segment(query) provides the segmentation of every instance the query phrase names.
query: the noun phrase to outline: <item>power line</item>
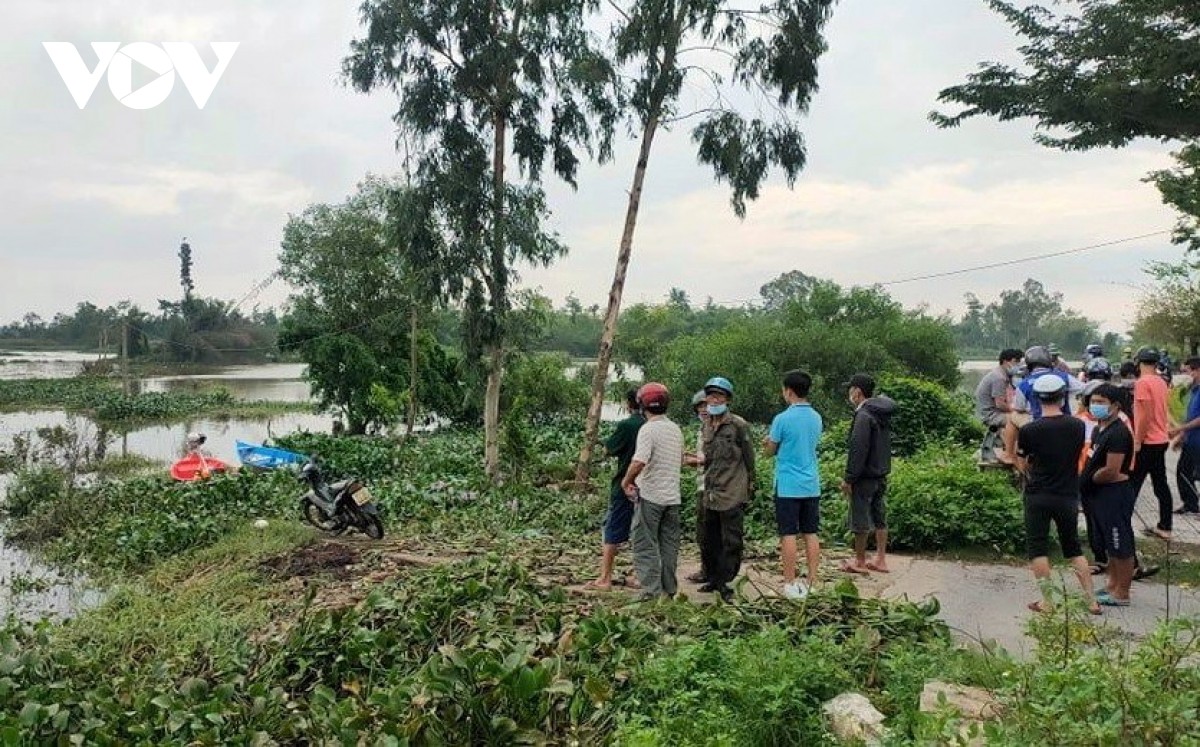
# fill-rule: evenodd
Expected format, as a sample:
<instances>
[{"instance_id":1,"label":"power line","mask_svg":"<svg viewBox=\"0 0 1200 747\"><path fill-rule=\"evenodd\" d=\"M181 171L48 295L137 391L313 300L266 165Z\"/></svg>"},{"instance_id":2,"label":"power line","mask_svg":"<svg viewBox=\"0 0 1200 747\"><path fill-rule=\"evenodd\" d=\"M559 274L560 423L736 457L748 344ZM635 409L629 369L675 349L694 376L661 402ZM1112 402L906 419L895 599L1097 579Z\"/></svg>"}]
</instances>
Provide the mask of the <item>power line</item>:
<instances>
[{"instance_id":1,"label":"power line","mask_svg":"<svg viewBox=\"0 0 1200 747\"><path fill-rule=\"evenodd\" d=\"M876 283L876 285L887 286L960 275L972 272L1009 266L1090 251L1122 244L1170 233L1166 229L1149 233L1071 249L1052 252L1021 258L991 263L953 270Z\"/></svg>"},{"instance_id":2,"label":"power line","mask_svg":"<svg viewBox=\"0 0 1200 747\"><path fill-rule=\"evenodd\" d=\"M1170 230L1161 230L1152 232L1074 248L1049 252L1016 259L989 263L951 270L892 280L880 281L868 284L874 286L890 286L960 275L968 273L1033 262L1105 248L1163 235L1170 234ZM762 300L761 295L751 298L720 301L712 302L718 305L739 305Z\"/></svg>"}]
</instances>

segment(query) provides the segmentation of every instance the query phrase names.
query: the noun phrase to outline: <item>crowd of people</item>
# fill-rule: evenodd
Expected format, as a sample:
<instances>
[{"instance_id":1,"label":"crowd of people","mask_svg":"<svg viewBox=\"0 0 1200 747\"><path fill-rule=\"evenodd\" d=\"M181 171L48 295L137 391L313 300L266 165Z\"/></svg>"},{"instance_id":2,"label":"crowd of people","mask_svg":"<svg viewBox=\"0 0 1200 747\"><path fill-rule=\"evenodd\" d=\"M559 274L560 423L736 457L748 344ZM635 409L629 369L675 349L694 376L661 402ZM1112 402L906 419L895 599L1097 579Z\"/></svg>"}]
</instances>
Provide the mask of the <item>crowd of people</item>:
<instances>
[{"instance_id":1,"label":"crowd of people","mask_svg":"<svg viewBox=\"0 0 1200 747\"><path fill-rule=\"evenodd\" d=\"M677 565L682 534L683 470L694 469L695 535L701 551L701 569L688 580L701 584L700 590L729 600L733 593L731 584L741 571L746 507L755 497L757 461L749 424L733 412L734 386L726 377L712 377L690 400L697 423L695 435L686 438L681 428L666 416L672 397L666 386L653 381L627 394L629 417L619 422L606 444L607 452L618 461L604 523L600 575L587 586L604 591L618 583L638 589L643 600L673 595L678 592ZM758 453L774 460L773 499L782 560L783 596L803 599L819 581L821 484L817 448L824 428L822 419L808 401L813 379L805 371L793 370L781 377L781 398L787 407L774 418L768 433L757 446ZM850 403L855 408L841 490L849 497L848 525L854 536L854 558L841 564L847 573L887 572L886 482L891 469L891 420L897 405L888 396L876 396L874 378L858 373L843 385ZM618 550L627 542L632 545L634 576L620 579L613 577ZM804 547L806 577L801 579L797 570L800 542ZM874 555L867 558L870 537L875 539Z\"/></svg>"},{"instance_id":2,"label":"crowd of people","mask_svg":"<svg viewBox=\"0 0 1200 747\"><path fill-rule=\"evenodd\" d=\"M1099 345L1088 345L1081 370L1073 372L1051 347L1035 346L1025 351L1011 349L1000 352L997 366L982 379L975 392L978 416L993 433L1004 433L996 461L1017 468L1022 475L1028 556L1035 579L1046 579L1051 574L1048 556L1050 526L1054 525L1064 557L1072 564L1091 611L1100 615L1103 606L1129 606L1131 581L1152 575L1157 569L1141 563L1137 556L1132 523L1137 496L1148 477L1159 505L1156 526L1145 531L1152 537L1170 542L1175 515L1200 513L1195 471L1200 461L1200 358L1188 358L1182 368L1191 379L1186 417L1180 425L1173 422L1168 408L1174 365L1164 353L1149 347L1125 351L1126 360L1115 371ZM1181 451L1175 478L1183 506L1175 509L1165 466L1169 448ZM1078 534L1078 516L1083 511L1092 562L1086 560ZM1106 575L1105 588L1093 594L1092 576ZM1044 598L1029 605L1034 612L1048 609L1050 602Z\"/></svg>"}]
</instances>

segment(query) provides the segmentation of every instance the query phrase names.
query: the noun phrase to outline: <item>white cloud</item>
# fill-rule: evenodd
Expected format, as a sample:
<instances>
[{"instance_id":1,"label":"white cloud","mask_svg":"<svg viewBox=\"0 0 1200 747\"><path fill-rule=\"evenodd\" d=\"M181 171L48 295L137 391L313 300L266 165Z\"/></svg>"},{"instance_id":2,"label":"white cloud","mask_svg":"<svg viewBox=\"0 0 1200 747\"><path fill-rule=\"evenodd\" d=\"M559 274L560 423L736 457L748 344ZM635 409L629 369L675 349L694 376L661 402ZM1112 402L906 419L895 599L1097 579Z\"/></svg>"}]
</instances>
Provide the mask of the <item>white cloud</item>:
<instances>
[{"instance_id":1,"label":"white cloud","mask_svg":"<svg viewBox=\"0 0 1200 747\"><path fill-rule=\"evenodd\" d=\"M47 182L43 187L48 199L101 203L124 213L137 216L176 215L181 212L181 197L191 193L201 193L225 198L232 209L270 208L283 213L306 203L313 194L308 185L286 175L268 171L253 171L221 173L182 168L127 168L100 179L60 179Z\"/></svg>"},{"instance_id":2,"label":"white cloud","mask_svg":"<svg viewBox=\"0 0 1200 747\"><path fill-rule=\"evenodd\" d=\"M997 175L997 165L975 161L937 162L899 171L880 184L813 175L801 180L793 191L781 185L768 186L742 222L734 217L720 188L703 188L674 199L645 203L636 238L626 303L662 298L670 286L684 287L699 300L711 294L718 302L753 300L761 283L793 268L848 284L874 284L1078 247L1168 229L1174 217L1160 202L1154 187L1139 182L1142 174L1167 162L1165 153L1135 150L1095 157L1059 156L1062 172L1051 176ZM1043 278L1050 288L1066 292L1067 301L1113 327L1122 328L1132 313L1134 297L1092 283L1094 257L1104 257L1105 276L1117 279L1137 276L1148 247L1165 256L1174 252L1164 238L1118 246L1070 257L892 287L892 294L909 304L928 302L934 309L961 307L962 294L970 290L985 298L1030 276ZM577 228L567 220L563 231L574 250L572 256L550 270L527 273L527 280L559 299L572 290L585 302L602 303L608 291L621 205L610 205L610 220L594 220Z\"/></svg>"}]
</instances>

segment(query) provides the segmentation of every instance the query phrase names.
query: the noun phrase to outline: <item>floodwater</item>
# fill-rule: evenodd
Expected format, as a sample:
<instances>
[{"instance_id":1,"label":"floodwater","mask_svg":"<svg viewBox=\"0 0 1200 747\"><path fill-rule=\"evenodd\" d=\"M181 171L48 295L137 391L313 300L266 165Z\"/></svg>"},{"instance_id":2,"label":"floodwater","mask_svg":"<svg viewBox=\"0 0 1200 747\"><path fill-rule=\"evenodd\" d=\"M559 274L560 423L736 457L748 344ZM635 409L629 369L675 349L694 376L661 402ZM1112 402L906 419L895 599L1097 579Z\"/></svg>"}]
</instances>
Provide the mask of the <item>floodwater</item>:
<instances>
[{"instance_id":1,"label":"floodwater","mask_svg":"<svg viewBox=\"0 0 1200 747\"><path fill-rule=\"evenodd\" d=\"M296 412L255 419L239 418L224 420L205 418L133 429L125 433L102 430L87 418L54 410L0 413L0 450L11 445L13 437L47 427L70 426L107 455L139 455L161 462L163 470L182 455L187 434L197 432L206 434L205 451L231 464L237 464L236 440L260 443L296 431L329 432L334 422L331 415ZM101 595L88 587L86 578L71 578L38 562L34 557L6 542L0 531L0 617L11 613L28 620L42 616L67 617L77 610L97 603ZM311 395L302 364L279 363L249 366L233 366L201 374L146 377L132 381L135 392L199 391L221 386L238 399L286 402L310 402ZM56 351L20 353L0 352L0 378L67 378L81 373L84 363L96 360L95 354ZM608 421L624 416L618 403L606 403L602 416ZM6 475L0 475L0 498L6 493Z\"/></svg>"},{"instance_id":2,"label":"floodwater","mask_svg":"<svg viewBox=\"0 0 1200 747\"><path fill-rule=\"evenodd\" d=\"M209 436L205 447L213 456L236 465L236 439L258 443L293 431L330 431L332 416L303 413L282 413L267 418L218 420L206 418L134 429L126 433L103 431L87 418L53 410L36 411L0 413L0 450L11 445L13 437L45 427L70 426L108 455L136 454L161 462L164 469L182 455L184 442L188 433L201 432ZM45 616L60 619L98 603L102 595L81 576L73 576L48 566L6 540L0 531L0 616L14 615L27 621ZM219 385L239 399L302 402L310 401L309 386L302 378L304 366L297 364L273 364L257 366L236 366L201 375L151 377L134 381L134 389L143 392L196 391ZM0 353L0 378L65 378L79 374L85 362L97 360L94 354L56 352ZM6 493L9 476L0 474L0 497Z\"/></svg>"}]
</instances>

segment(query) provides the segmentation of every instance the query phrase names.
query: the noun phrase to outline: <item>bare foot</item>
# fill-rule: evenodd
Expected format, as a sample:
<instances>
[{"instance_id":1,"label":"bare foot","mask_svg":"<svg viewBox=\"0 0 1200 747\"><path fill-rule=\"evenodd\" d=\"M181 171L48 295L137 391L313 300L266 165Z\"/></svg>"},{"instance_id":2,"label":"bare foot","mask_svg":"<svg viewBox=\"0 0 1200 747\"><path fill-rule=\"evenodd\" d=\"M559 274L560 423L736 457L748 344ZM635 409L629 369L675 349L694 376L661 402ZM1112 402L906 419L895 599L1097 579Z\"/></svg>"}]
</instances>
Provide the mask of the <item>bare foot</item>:
<instances>
[{"instance_id":1,"label":"bare foot","mask_svg":"<svg viewBox=\"0 0 1200 747\"><path fill-rule=\"evenodd\" d=\"M885 561L879 560L868 561L865 567L870 570L881 573L890 573L890 570L887 566Z\"/></svg>"},{"instance_id":2,"label":"bare foot","mask_svg":"<svg viewBox=\"0 0 1200 747\"><path fill-rule=\"evenodd\" d=\"M611 591L612 587L611 580L607 580L596 579L585 584L583 588L588 590L603 591Z\"/></svg>"},{"instance_id":3,"label":"bare foot","mask_svg":"<svg viewBox=\"0 0 1200 747\"><path fill-rule=\"evenodd\" d=\"M842 562L840 567L842 571L848 573L865 575L869 573L869 569L867 565L859 565L856 563L852 563L848 560Z\"/></svg>"}]
</instances>

